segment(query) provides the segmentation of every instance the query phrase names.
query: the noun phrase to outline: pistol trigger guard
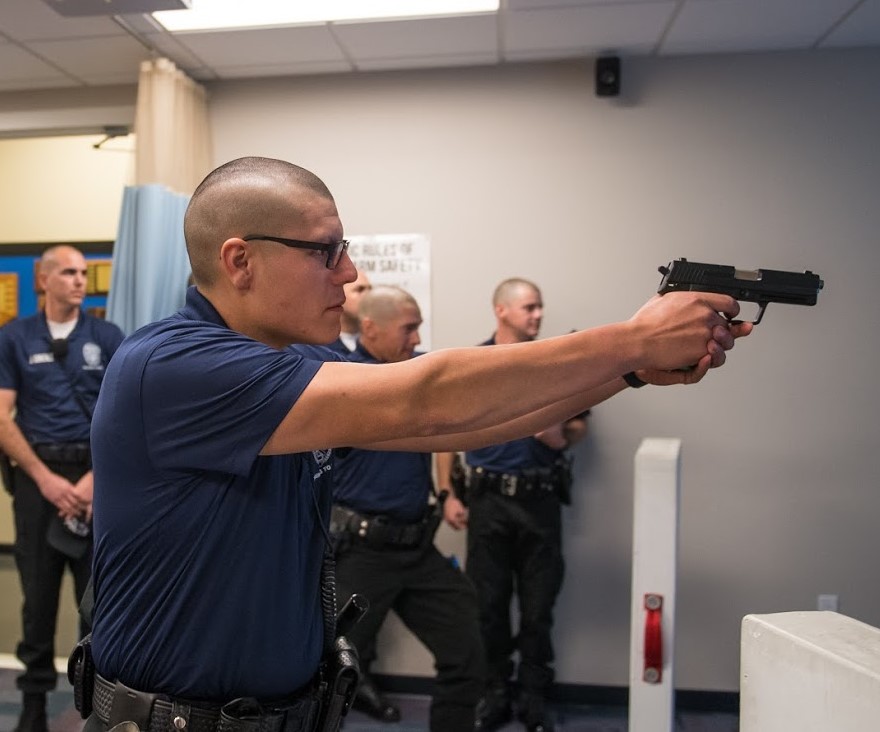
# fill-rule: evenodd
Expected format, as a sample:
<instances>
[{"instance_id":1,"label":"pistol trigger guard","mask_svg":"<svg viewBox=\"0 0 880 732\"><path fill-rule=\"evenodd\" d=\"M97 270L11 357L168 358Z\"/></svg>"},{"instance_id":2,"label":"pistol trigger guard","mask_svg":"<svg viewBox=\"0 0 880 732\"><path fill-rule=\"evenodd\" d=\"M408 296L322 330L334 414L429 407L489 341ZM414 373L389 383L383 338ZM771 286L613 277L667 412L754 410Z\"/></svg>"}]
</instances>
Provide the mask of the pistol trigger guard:
<instances>
[{"instance_id":1,"label":"pistol trigger guard","mask_svg":"<svg viewBox=\"0 0 880 732\"><path fill-rule=\"evenodd\" d=\"M751 324L756 325L760 323L768 304L767 302L758 302L759 307L758 316Z\"/></svg>"},{"instance_id":2,"label":"pistol trigger guard","mask_svg":"<svg viewBox=\"0 0 880 732\"><path fill-rule=\"evenodd\" d=\"M739 318L733 318L727 317L728 325L732 326L741 324L745 322L750 322L754 325L759 324L769 303L765 302L756 302L759 308L755 319L751 321Z\"/></svg>"}]
</instances>

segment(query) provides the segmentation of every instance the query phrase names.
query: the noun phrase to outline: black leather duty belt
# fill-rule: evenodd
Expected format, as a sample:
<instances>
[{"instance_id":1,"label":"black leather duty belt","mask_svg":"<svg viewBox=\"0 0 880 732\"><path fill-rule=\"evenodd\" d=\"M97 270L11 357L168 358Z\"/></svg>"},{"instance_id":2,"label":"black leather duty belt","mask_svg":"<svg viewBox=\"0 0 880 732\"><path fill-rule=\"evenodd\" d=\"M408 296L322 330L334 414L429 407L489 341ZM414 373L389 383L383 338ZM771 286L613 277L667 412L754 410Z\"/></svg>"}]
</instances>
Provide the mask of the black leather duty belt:
<instances>
[{"instance_id":1,"label":"black leather duty belt","mask_svg":"<svg viewBox=\"0 0 880 732\"><path fill-rule=\"evenodd\" d=\"M86 442L72 442L70 443L44 443L32 445L32 449L41 460L48 462L91 465L90 443Z\"/></svg>"},{"instance_id":2,"label":"black leather duty belt","mask_svg":"<svg viewBox=\"0 0 880 732\"><path fill-rule=\"evenodd\" d=\"M358 539L371 546L378 547L386 546L409 547L419 546L425 538L427 532L432 532L430 515L415 523L399 523L384 515L363 515L341 505L333 505L331 513L330 530L333 535L346 535L354 539Z\"/></svg>"},{"instance_id":3,"label":"black leather duty belt","mask_svg":"<svg viewBox=\"0 0 880 732\"><path fill-rule=\"evenodd\" d=\"M520 497L549 495L557 493L559 477L555 468L534 469L530 473L516 474L499 473L488 471L481 467L472 467L465 464L465 477L468 494L478 494L486 492L492 492L511 497Z\"/></svg>"},{"instance_id":4,"label":"black leather duty belt","mask_svg":"<svg viewBox=\"0 0 880 732\"><path fill-rule=\"evenodd\" d=\"M222 705L171 699L167 696L136 691L118 682L111 682L96 674L94 683L93 712L109 728L125 721L132 721L138 724L142 732L306 732L314 728L319 708L318 700L314 694L305 694L277 707L260 705L255 699L245 698L237 699Z\"/></svg>"}]
</instances>

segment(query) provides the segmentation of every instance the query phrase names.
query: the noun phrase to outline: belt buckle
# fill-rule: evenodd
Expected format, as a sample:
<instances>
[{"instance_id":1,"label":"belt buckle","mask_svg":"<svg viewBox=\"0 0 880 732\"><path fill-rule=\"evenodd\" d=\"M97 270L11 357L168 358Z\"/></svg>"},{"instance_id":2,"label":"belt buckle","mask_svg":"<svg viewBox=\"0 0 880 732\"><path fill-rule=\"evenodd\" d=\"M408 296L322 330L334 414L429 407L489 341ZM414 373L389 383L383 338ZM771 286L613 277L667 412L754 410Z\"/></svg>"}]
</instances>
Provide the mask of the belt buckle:
<instances>
[{"instance_id":1,"label":"belt buckle","mask_svg":"<svg viewBox=\"0 0 880 732\"><path fill-rule=\"evenodd\" d=\"M510 497L516 496L519 480L517 475L501 474L500 486L499 489L502 495Z\"/></svg>"}]
</instances>

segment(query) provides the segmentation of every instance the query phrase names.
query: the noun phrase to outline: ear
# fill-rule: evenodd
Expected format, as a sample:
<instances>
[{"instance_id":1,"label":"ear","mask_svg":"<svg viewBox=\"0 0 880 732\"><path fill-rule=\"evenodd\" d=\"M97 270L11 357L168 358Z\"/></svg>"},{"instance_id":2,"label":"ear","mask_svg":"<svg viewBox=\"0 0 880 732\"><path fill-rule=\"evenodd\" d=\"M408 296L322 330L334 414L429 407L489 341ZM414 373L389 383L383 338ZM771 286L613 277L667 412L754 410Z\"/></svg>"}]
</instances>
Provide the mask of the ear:
<instances>
[{"instance_id":1,"label":"ear","mask_svg":"<svg viewBox=\"0 0 880 732\"><path fill-rule=\"evenodd\" d=\"M359 328L362 338L366 335L368 339L377 332L376 322L371 318L367 316L359 318Z\"/></svg>"},{"instance_id":2,"label":"ear","mask_svg":"<svg viewBox=\"0 0 880 732\"><path fill-rule=\"evenodd\" d=\"M241 238L230 238L223 243L220 250L220 263L221 277L225 277L232 284L235 289L248 289L252 283L253 275L252 251Z\"/></svg>"}]
</instances>

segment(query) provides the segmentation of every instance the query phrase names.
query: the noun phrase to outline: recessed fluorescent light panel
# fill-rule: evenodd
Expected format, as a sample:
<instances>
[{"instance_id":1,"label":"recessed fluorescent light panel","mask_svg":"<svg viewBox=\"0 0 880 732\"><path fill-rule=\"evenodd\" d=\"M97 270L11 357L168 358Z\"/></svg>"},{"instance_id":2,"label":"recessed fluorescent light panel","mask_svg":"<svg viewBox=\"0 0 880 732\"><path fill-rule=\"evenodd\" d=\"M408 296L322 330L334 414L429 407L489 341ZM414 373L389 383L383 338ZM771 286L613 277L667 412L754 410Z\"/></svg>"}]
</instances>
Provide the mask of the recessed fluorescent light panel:
<instances>
[{"instance_id":1,"label":"recessed fluorescent light panel","mask_svg":"<svg viewBox=\"0 0 880 732\"><path fill-rule=\"evenodd\" d=\"M153 17L170 32L280 26L321 23L331 21L386 19L398 19L439 16L450 16L497 12L500 0L246 0L191 0L191 9L154 12Z\"/></svg>"}]
</instances>

